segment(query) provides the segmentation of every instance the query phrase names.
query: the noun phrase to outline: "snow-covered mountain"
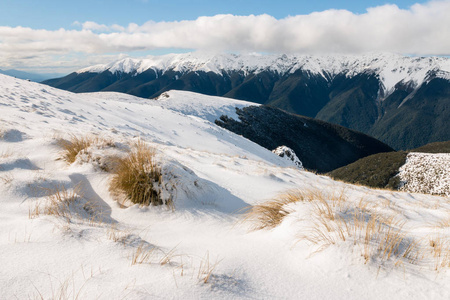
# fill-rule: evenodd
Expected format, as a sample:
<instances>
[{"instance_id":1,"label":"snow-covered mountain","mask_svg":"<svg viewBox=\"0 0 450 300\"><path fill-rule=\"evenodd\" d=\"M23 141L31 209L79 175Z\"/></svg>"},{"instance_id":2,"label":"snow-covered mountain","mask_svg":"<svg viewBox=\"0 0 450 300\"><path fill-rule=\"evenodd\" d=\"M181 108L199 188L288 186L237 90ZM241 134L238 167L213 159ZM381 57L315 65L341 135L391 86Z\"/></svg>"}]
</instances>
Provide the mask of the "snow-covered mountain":
<instances>
[{"instance_id":1,"label":"snow-covered mountain","mask_svg":"<svg viewBox=\"0 0 450 300\"><path fill-rule=\"evenodd\" d=\"M144 59L126 58L108 64L98 65L81 69L75 73L101 73L107 71L114 73L128 73L139 74L152 69L156 74L164 74L168 71L174 71L182 74L190 72L210 72L220 75L233 72L241 72L246 76L250 74L256 74L266 71L272 72L283 76L294 73L299 70L322 76L326 81L331 81L335 76L343 74L349 78L362 73L373 73L379 78L385 95L392 92L396 84L400 83L407 84L417 87L433 76L450 80L450 59L445 57L410 57L397 54L385 53L377 53L362 55L266 55L250 54L246 55L226 54L217 55L194 53L186 54L172 54L161 56L156 56Z\"/></svg>"},{"instance_id":2,"label":"snow-covered mountain","mask_svg":"<svg viewBox=\"0 0 450 300\"><path fill-rule=\"evenodd\" d=\"M211 120L236 106L247 107L246 103L183 92L169 93L169 98L156 101L115 93L75 94L35 83L0 75L0 295L0 299L147 299L151 298L188 299L425 299L448 299L450 295L449 275L450 257L448 216L450 205L448 198L353 186L299 169L290 162L246 139L217 126ZM110 189L114 175L104 163L127 155L137 141L155 148L157 161L163 173L161 183L172 188L173 207L119 204ZM77 153L72 164L63 160L62 139L90 137L91 143ZM255 209L273 208L265 230L249 231L263 225L257 214L243 215L251 207Z\"/></svg>"},{"instance_id":3,"label":"snow-covered mountain","mask_svg":"<svg viewBox=\"0 0 450 300\"><path fill-rule=\"evenodd\" d=\"M341 125L371 135L397 149L406 149L415 148L431 142L450 140L450 130L440 125L450 118L448 107L450 99L450 59L445 57L411 57L387 53L359 55L324 55L320 56L304 55L236 55L232 54L210 55L195 53L174 54L143 59L126 58L109 64L86 68L62 78L47 80L45 84L75 92L87 92L110 91L122 92L146 98L154 98L169 90L185 90L209 95L222 96L273 106L287 111Z\"/></svg>"}]
</instances>

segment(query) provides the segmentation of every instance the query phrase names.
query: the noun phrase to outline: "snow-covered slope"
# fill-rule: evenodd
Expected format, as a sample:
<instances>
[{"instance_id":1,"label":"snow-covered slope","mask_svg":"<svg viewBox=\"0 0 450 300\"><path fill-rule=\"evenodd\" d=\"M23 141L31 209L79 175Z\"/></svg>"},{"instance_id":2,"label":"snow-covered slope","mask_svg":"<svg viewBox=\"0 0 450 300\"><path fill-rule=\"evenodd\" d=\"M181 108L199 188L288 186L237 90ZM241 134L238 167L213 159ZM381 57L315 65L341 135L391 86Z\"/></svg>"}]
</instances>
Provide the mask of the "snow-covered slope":
<instances>
[{"instance_id":1,"label":"snow-covered slope","mask_svg":"<svg viewBox=\"0 0 450 300\"><path fill-rule=\"evenodd\" d=\"M236 108L241 108L252 105L254 106L259 104L228 98L210 96L184 91L171 90L171 91L162 94L156 99L152 100L144 99L120 93L110 92L87 93L86 95L91 95L94 97L107 100L112 100L129 103L141 103L145 102L146 105L155 105L181 113L181 114L195 116L209 121L213 123L223 115L226 115L237 120Z\"/></svg>"},{"instance_id":2,"label":"snow-covered slope","mask_svg":"<svg viewBox=\"0 0 450 300\"><path fill-rule=\"evenodd\" d=\"M130 73L141 73L150 69L163 73L169 70L182 72L195 71L213 72L219 74L234 71L241 71L245 74L261 72L265 70L275 72L282 75L295 72L300 69L321 75L328 80L339 74L344 74L349 77L366 72L375 73L381 80L385 93L390 93L398 82L409 83L414 87L419 86L431 76L442 78L450 80L450 59L445 57L411 57L388 53L376 53L361 55L270 55L249 54L245 55L227 54L216 55L200 53L188 53L186 54L172 54L161 56L156 56L144 59L127 58L104 65L97 65L79 70L78 73L89 72L99 73L108 70L113 73L117 72Z\"/></svg>"},{"instance_id":3,"label":"snow-covered slope","mask_svg":"<svg viewBox=\"0 0 450 300\"><path fill-rule=\"evenodd\" d=\"M149 100L114 93L90 94L74 94L45 86L0 75L0 299L49 299L54 298L107 299L364 299L394 298L399 299L448 299L450 295L448 267L439 265L435 272L436 262L446 264L449 229L448 225L433 226L449 217L450 205L448 198L370 189L346 184L292 167L292 163L245 139L216 126L209 120L223 111L231 112L236 105L247 105L241 102L180 92L169 92L169 99ZM272 199L277 195L293 188L343 196L330 207L342 209L335 220L352 215L355 206L379 216L395 217L403 223L404 240L423 239L426 246L420 260L399 257L383 260L362 258L363 246L353 242L354 236L341 243L337 240L324 250L313 254L318 248L299 239L309 229L303 225L311 220L310 209L323 207L317 202L299 202L289 206L290 215L274 230L249 231L250 224L242 219L242 208ZM109 191L111 174L104 171L101 163L106 156L125 154L130 145L138 139L156 148L158 160L174 186L174 210L161 207L120 206ZM80 137L95 134L99 139L78 155L74 163L69 164L60 159L62 150L56 141L61 138ZM72 203L59 213L45 209L57 195L57 188L64 197L71 195ZM439 236L434 245L443 240L443 254L436 259L429 250L428 236Z\"/></svg>"}]
</instances>

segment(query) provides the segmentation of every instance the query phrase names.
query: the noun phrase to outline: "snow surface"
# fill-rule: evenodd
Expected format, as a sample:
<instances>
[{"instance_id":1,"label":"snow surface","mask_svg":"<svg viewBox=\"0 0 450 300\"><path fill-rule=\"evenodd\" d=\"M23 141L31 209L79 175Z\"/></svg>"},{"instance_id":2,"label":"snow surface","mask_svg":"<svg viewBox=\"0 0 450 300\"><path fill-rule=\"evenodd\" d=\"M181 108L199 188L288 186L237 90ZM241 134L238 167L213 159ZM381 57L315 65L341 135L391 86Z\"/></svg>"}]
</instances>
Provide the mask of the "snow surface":
<instances>
[{"instance_id":1,"label":"snow surface","mask_svg":"<svg viewBox=\"0 0 450 300\"><path fill-rule=\"evenodd\" d=\"M213 72L220 75L232 71L241 71L245 74L261 72L267 70L278 73L282 75L295 72L300 69L323 76L327 80L339 74L343 74L350 77L363 73L373 73L378 76L382 84L382 90L385 96L392 92L396 84L401 82L416 87L434 76L450 80L450 59L446 57L412 57L389 53L375 53L360 55L310 55L294 54L272 55L250 54L243 55L231 54L208 54L195 52L183 54L171 54L160 56L153 56L144 59L126 58L104 65L97 65L79 70L78 73L89 72L99 73L108 70L112 72L135 73L141 73L149 69L164 73L168 70L172 70L181 72L196 71Z\"/></svg>"},{"instance_id":2,"label":"snow surface","mask_svg":"<svg viewBox=\"0 0 450 300\"><path fill-rule=\"evenodd\" d=\"M446 241L450 234L448 226L433 226L449 217L450 203L448 198L427 195L377 190L345 184L292 167L292 163L255 144L211 123L212 118L246 103L182 92L168 92L168 99L150 100L115 93L76 94L0 75L0 299L40 299L63 298L96 299L423 299L450 299L449 267L434 269L436 259L423 252L425 259L418 264L409 264L402 258L381 263L375 260L364 263L360 249L350 240L332 245L316 253L317 247L299 240L299 234L307 232L303 224L310 221L311 203L296 203L290 206L291 212L280 225L272 230L249 231L250 225L242 218L242 209L271 199L289 189L314 190L345 195L346 205L362 207L368 211L377 209L377 214L396 217L405 222L403 229L408 238L417 237L429 244L427 237L438 234ZM123 154L138 139L158 148L158 159L174 188L174 210L162 207L121 206L109 192L109 184L112 175L102 170L103 158ZM77 160L71 165L62 160L58 139L89 135L99 136L100 140L78 155ZM67 218L46 214L41 211L49 202L48 193L55 187L64 186L75 198L68 210L72 212ZM142 263L131 264L140 249L148 255L147 260L141 255ZM341 214L352 214L351 208Z\"/></svg>"},{"instance_id":3,"label":"snow surface","mask_svg":"<svg viewBox=\"0 0 450 300\"><path fill-rule=\"evenodd\" d=\"M196 116L214 123L215 120L219 119L221 115L226 115L237 120L238 120L238 116L236 113L236 108L242 109L244 107L252 105L253 106L260 106L257 104L241 100L229 99L224 100L223 97L208 96L196 93L185 91L172 90L162 94L156 99L152 101L147 101L145 105L154 105L175 111L185 115ZM101 92L97 93L86 94L91 95L97 98L126 102L142 103L144 99L119 93L109 92Z\"/></svg>"}]
</instances>

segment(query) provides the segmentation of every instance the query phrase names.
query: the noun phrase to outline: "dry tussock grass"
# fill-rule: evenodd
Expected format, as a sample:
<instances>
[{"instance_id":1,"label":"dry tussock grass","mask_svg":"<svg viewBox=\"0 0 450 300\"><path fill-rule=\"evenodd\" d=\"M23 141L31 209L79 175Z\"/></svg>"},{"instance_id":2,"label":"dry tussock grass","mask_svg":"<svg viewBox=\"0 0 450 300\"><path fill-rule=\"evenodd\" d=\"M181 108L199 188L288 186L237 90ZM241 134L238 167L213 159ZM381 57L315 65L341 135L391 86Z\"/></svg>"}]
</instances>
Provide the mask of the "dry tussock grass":
<instances>
[{"instance_id":1,"label":"dry tussock grass","mask_svg":"<svg viewBox=\"0 0 450 300\"><path fill-rule=\"evenodd\" d=\"M207 283L211 280L213 272L221 261L217 260L213 263L210 260L209 250L205 254L205 256L201 259L197 276L197 279L201 282L206 284Z\"/></svg>"},{"instance_id":2,"label":"dry tussock grass","mask_svg":"<svg viewBox=\"0 0 450 300\"><path fill-rule=\"evenodd\" d=\"M413 238L407 238L407 232L403 231L404 222L398 220L394 217L386 217L367 210L366 206L360 202L360 205L355 206L352 213L334 219L324 216L323 210L316 210L312 217L319 221L313 221L313 225L311 231L299 237L319 246L318 252L332 244L336 244L339 242L352 241L353 245L359 248L366 264L372 260L378 260L381 264L394 258L401 259L405 259L411 263L417 262L419 255L418 243ZM325 211L325 216L329 215L329 211Z\"/></svg>"},{"instance_id":3,"label":"dry tussock grass","mask_svg":"<svg viewBox=\"0 0 450 300\"><path fill-rule=\"evenodd\" d=\"M182 255L176 254L176 250L177 246L176 246L166 253L158 247L151 245L145 242L141 242L133 251L131 257L131 265L142 264L150 264L157 263L162 266L167 265L171 265L173 262L175 257L180 257Z\"/></svg>"},{"instance_id":4,"label":"dry tussock grass","mask_svg":"<svg viewBox=\"0 0 450 300\"><path fill-rule=\"evenodd\" d=\"M95 136L84 136L80 137L73 135L71 135L69 140L61 138L57 138L57 144L63 149L62 158L68 162L68 163L72 163L76 161L77 156L80 152L84 151L92 145L98 145L114 147L114 143L110 140L105 139Z\"/></svg>"},{"instance_id":5,"label":"dry tussock grass","mask_svg":"<svg viewBox=\"0 0 450 300\"><path fill-rule=\"evenodd\" d=\"M434 270L439 271L443 268L450 268L450 240L441 236L442 235L436 235L436 236L429 238L429 248L432 255L434 259Z\"/></svg>"},{"instance_id":6,"label":"dry tussock grass","mask_svg":"<svg viewBox=\"0 0 450 300\"><path fill-rule=\"evenodd\" d=\"M114 194L124 193L127 198L134 204L153 205L171 204L171 200L163 200L160 189L162 182L161 168L157 165L155 157L157 151L140 141L134 145L134 149L125 157L117 159L116 167L114 171L115 174L110 185L110 191Z\"/></svg>"},{"instance_id":7,"label":"dry tussock grass","mask_svg":"<svg viewBox=\"0 0 450 300\"><path fill-rule=\"evenodd\" d=\"M64 280L60 280L54 276L48 274L49 278L50 291L51 295L46 295L38 288L42 288L41 286L37 287L31 282L34 288L35 292L32 299L38 299L42 300L47 299L70 300L86 299L88 293L84 291L85 287L89 280L93 278L94 274L91 272L91 277L86 279L84 283L79 286L81 287L76 287L75 277L74 274L68 277Z\"/></svg>"},{"instance_id":8,"label":"dry tussock grass","mask_svg":"<svg viewBox=\"0 0 450 300\"><path fill-rule=\"evenodd\" d=\"M75 203L78 200L82 198L82 190L80 184L76 185L73 189L68 190L63 184L57 185L51 188L42 188L47 194L47 203L44 209L44 213L48 215L52 215L64 218L69 221L72 215L71 208Z\"/></svg>"},{"instance_id":9,"label":"dry tussock grass","mask_svg":"<svg viewBox=\"0 0 450 300\"><path fill-rule=\"evenodd\" d=\"M82 151L86 149L92 144L95 142L94 138L90 137L78 137L74 135L72 135L70 139L71 140L59 139L58 139L57 143L63 150L62 158L68 162L68 163L72 163L75 162L77 155Z\"/></svg>"},{"instance_id":10,"label":"dry tussock grass","mask_svg":"<svg viewBox=\"0 0 450 300\"><path fill-rule=\"evenodd\" d=\"M422 252L420 244L416 239L412 238L404 228L405 222L394 216L386 216L377 212L377 206L363 199L353 204L348 203L344 192L328 195L320 191L315 191L292 191L282 195L274 200L252 207L246 215L246 220L252 221L255 229L273 228L281 223L286 216L292 212L288 205L297 202L304 202L310 211L304 219L300 220L304 226L301 230L300 239L317 247L315 252L320 251L331 245L346 242L350 242L360 250L365 263L376 262L383 264L387 261L391 261L400 266L405 261L409 263L417 263ZM448 263L446 256L440 255L444 258L440 264Z\"/></svg>"},{"instance_id":11,"label":"dry tussock grass","mask_svg":"<svg viewBox=\"0 0 450 300\"><path fill-rule=\"evenodd\" d=\"M115 224L111 224L109 228L107 230L107 238L115 242L119 242L123 244L125 244L130 236L131 235L129 231L120 230L117 228L117 224L113 223Z\"/></svg>"},{"instance_id":12,"label":"dry tussock grass","mask_svg":"<svg viewBox=\"0 0 450 300\"><path fill-rule=\"evenodd\" d=\"M306 191L296 190L292 190L280 195L276 199L268 201L264 203L250 207L246 213L245 220L253 223L253 229L256 230L267 228L273 228L279 225L283 220L292 211L287 206L292 203L303 202L311 202L316 209L318 215L325 218L334 220L336 217L332 207L343 207L346 200L345 194L342 192L338 194L330 195L324 193L318 190L311 189Z\"/></svg>"},{"instance_id":13,"label":"dry tussock grass","mask_svg":"<svg viewBox=\"0 0 450 300\"><path fill-rule=\"evenodd\" d=\"M75 217L87 223L91 226L97 226L102 224L104 215L102 210L98 206L91 202L85 200L83 190L81 184L77 184L72 188L68 189L64 184L57 184L50 187L40 187L41 192L45 195L44 199L37 200L30 204L29 209L29 218L32 219L38 217L43 214L59 217L66 220L68 223L72 223Z\"/></svg>"},{"instance_id":14,"label":"dry tussock grass","mask_svg":"<svg viewBox=\"0 0 450 300\"><path fill-rule=\"evenodd\" d=\"M131 261L131 265L141 264L150 263L155 251L157 248L144 243L141 243L135 250L132 254Z\"/></svg>"},{"instance_id":15,"label":"dry tussock grass","mask_svg":"<svg viewBox=\"0 0 450 300\"><path fill-rule=\"evenodd\" d=\"M254 224L253 229L258 230L266 228L273 228L279 225L283 221L284 217L288 215L291 211L286 207L288 204L306 200L305 194L300 191L295 191L293 190L281 195L277 198L273 200L257 205L250 207L246 213L245 220L250 221Z\"/></svg>"}]
</instances>

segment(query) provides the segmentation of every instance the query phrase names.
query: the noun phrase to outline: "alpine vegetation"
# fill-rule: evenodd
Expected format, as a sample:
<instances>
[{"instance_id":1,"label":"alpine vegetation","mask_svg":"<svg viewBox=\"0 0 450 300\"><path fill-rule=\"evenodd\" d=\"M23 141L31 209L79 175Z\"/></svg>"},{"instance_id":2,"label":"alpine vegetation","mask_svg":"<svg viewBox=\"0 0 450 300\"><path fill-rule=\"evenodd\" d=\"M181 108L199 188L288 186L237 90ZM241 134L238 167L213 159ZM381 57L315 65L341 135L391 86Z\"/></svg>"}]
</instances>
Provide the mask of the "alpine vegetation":
<instances>
[{"instance_id":1,"label":"alpine vegetation","mask_svg":"<svg viewBox=\"0 0 450 300\"><path fill-rule=\"evenodd\" d=\"M251 222L252 229L273 229L282 225L286 222L298 230L298 244L306 243L313 246L313 253L320 252L331 246L336 247L346 245L353 247L362 258L361 262L365 264L375 264L378 268L388 269L409 264L427 268L438 271L444 268L450 268L449 259L449 253L450 238L447 234L439 235L439 239L429 239L435 231L444 232L448 226L448 222L441 222L438 229L429 228L419 235L414 233L411 229L411 221L397 213L393 208L386 204L362 198L358 201L346 197L344 192L339 194L327 194L317 190L311 190L306 192L293 190L282 194L273 200L253 206L246 215L246 220ZM428 227L424 226L424 230Z\"/></svg>"},{"instance_id":2,"label":"alpine vegetation","mask_svg":"<svg viewBox=\"0 0 450 300\"><path fill-rule=\"evenodd\" d=\"M133 204L154 205L171 204L171 198L164 199L162 195L161 188L162 179L161 168L158 164L155 158L156 153L156 149L148 146L143 141L138 141L133 147L132 151L122 158L117 158L117 163L114 172L114 176L111 182L110 189L113 192L122 191Z\"/></svg>"},{"instance_id":3,"label":"alpine vegetation","mask_svg":"<svg viewBox=\"0 0 450 300\"><path fill-rule=\"evenodd\" d=\"M67 161L69 163L73 163L76 159L78 154L82 151L88 148L94 141L94 139L90 137L85 136L83 137L78 137L74 135L73 134L69 140L64 139L60 139L59 138L58 143L63 149L63 156L62 154L63 159Z\"/></svg>"},{"instance_id":4,"label":"alpine vegetation","mask_svg":"<svg viewBox=\"0 0 450 300\"><path fill-rule=\"evenodd\" d=\"M410 152L406 159L406 163L400 167L398 176L400 181L400 190L417 193L426 193L450 197L450 153L422 153Z\"/></svg>"}]
</instances>

